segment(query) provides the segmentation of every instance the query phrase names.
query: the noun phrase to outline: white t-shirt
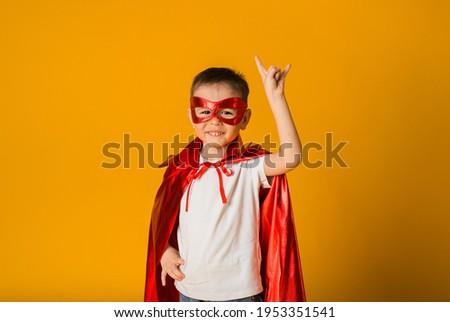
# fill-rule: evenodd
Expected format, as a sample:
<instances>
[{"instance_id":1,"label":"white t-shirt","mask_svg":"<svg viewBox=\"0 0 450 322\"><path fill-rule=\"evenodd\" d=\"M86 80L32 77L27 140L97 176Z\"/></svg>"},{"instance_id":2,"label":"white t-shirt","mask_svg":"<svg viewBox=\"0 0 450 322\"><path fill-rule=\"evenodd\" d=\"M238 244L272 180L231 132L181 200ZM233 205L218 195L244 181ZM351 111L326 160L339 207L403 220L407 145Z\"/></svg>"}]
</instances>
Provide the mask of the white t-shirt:
<instances>
[{"instance_id":1,"label":"white t-shirt","mask_svg":"<svg viewBox=\"0 0 450 322\"><path fill-rule=\"evenodd\" d=\"M242 298L258 294L263 290L260 273L261 255L259 239L259 193L260 187L270 187L264 172L264 157L259 157L248 161L225 165L234 172L230 177L222 173L223 182L227 203L223 204L221 197L218 174L215 167L211 166L201 177L193 181L190 190L188 201L188 213L186 209L187 188L182 198L180 207L179 224L177 233L180 256L184 259L186 264L179 267L185 275L185 279L175 282L176 288L183 294L189 297L202 300L217 301L229 300Z\"/></svg>"}]
</instances>

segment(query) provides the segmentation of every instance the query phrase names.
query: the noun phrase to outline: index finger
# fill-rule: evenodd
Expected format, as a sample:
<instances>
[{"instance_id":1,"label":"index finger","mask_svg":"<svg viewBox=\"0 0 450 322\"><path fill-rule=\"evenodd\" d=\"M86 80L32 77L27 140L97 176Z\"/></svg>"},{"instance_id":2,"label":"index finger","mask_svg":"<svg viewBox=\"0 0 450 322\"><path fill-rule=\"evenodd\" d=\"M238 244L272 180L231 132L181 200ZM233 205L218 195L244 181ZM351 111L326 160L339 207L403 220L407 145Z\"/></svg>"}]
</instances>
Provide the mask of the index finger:
<instances>
[{"instance_id":1,"label":"index finger","mask_svg":"<svg viewBox=\"0 0 450 322\"><path fill-rule=\"evenodd\" d=\"M267 75L267 70L266 70L258 56L255 56L255 60L257 65L257 67L262 77L268 76Z\"/></svg>"},{"instance_id":2,"label":"index finger","mask_svg":"<svg viewBox=\"0 0 450 322\"><path fill-rule=\"evenodd\" d=\"M166 284L166 280L167 272L163 269L161 273L161 276L162 286L165 286Z\"/></svg>"}]
</instances>

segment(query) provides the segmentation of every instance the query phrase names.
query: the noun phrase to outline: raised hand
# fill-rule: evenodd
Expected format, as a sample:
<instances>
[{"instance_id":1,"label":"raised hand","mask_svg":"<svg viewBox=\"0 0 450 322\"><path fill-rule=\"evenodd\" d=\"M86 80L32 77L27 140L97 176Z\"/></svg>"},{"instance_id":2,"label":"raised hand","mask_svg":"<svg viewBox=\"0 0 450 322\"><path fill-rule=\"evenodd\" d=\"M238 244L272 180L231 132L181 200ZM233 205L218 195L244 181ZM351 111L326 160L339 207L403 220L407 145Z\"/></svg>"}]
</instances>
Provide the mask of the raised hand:
<instances>
[{"instance_id":1,"label":"raised hand","mask_svg":"<svg viewBox=\"0 0 450 322\"><path fill-rule=\"evenodd\" d=\"M279 67L271 65L266 71L266 69L261 61L258 56L255 56L255 59L257 67L261 76L266 94L269 99L275 98L280 96L284 96L284 84L286 76L291 68L291 64L287 64L283 72Z\"/></svg>"},{"instance_id":2,"label":"raised hand","mask_svg":"<svg viewBox=\"0 0 450 322\"><path fill-rule=\"evenodd\" d=\"M179 256L179 252L172 246L168 245L161 259L162 272L161 275L162 285L165 286L166 284L166 280L167 274L175 280L180 281L186 277L179 268L180 265L184 265L185 261Z\"/></svg>"},{"instance_id":3,"label":"raised hand","mask_svg":"<svg viewBox=\"0 0 450 322\"><path fill-rule=\"evenodd\" d=\"M280 146L277 152L268 155L265 160L264 169L266 176L272 176L279 175L287 172L293 169L299 165L301 161L301 144L284 92L285 79L291 67L289 63L283 71L278 67L272 65L266 70L259 57L255 56L255 60L262 80L268 101L274 116L278 131L278 135L280 140Z\"/></svg>"}]
</instances>

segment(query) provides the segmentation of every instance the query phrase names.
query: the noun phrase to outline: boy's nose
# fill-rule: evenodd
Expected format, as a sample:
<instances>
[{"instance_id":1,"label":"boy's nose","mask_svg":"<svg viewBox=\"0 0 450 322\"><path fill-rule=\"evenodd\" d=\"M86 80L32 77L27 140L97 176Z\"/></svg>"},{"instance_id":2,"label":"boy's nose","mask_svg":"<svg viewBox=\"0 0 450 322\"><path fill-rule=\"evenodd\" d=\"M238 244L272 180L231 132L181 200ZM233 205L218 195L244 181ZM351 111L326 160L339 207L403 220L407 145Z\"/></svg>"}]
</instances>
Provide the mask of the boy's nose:
<instances>
[{"instance_id":1,"label":"boy's nose","mask_svg":"<svg viewBox=\"0 0 450 322\"><path fill-rule=\"evenodd\" d=\"M218 125L222 124L222 122L219 118L215 117L213 117L210 121L211 124L220 124Z\"/></svg>"}]
</instances>

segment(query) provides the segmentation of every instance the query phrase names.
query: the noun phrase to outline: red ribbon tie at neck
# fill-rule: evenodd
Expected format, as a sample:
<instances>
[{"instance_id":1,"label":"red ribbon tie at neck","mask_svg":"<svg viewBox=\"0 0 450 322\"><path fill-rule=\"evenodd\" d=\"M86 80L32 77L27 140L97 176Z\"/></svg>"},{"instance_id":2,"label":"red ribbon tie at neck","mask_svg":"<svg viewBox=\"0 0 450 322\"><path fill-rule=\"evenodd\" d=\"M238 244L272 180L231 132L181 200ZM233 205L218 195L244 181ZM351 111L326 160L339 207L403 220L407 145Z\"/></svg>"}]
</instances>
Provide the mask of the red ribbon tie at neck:
<instances>
[{"instance_id":1,"label":"red ribbon tie at neck","mask_svg":"<svg viewBox=\"0 0 450 322\"><path fill-rule=\"evenodd\" d=\"M222 201L223 205L227 203L227 199L224 188L223 183L223 178L222 173L229 177L234 174L233 170L225 166L225 164L219 161L214 163L208 162L204 162L200 164L197 170L193 169L190 174L188 179L189 181L186 199L185 211L188 212L188 204L190 193L191 188L193 181L199 178L211 167L215 168L218 176L219 182L219 188L221 196Z\"/></svg>"}]
</instances>

